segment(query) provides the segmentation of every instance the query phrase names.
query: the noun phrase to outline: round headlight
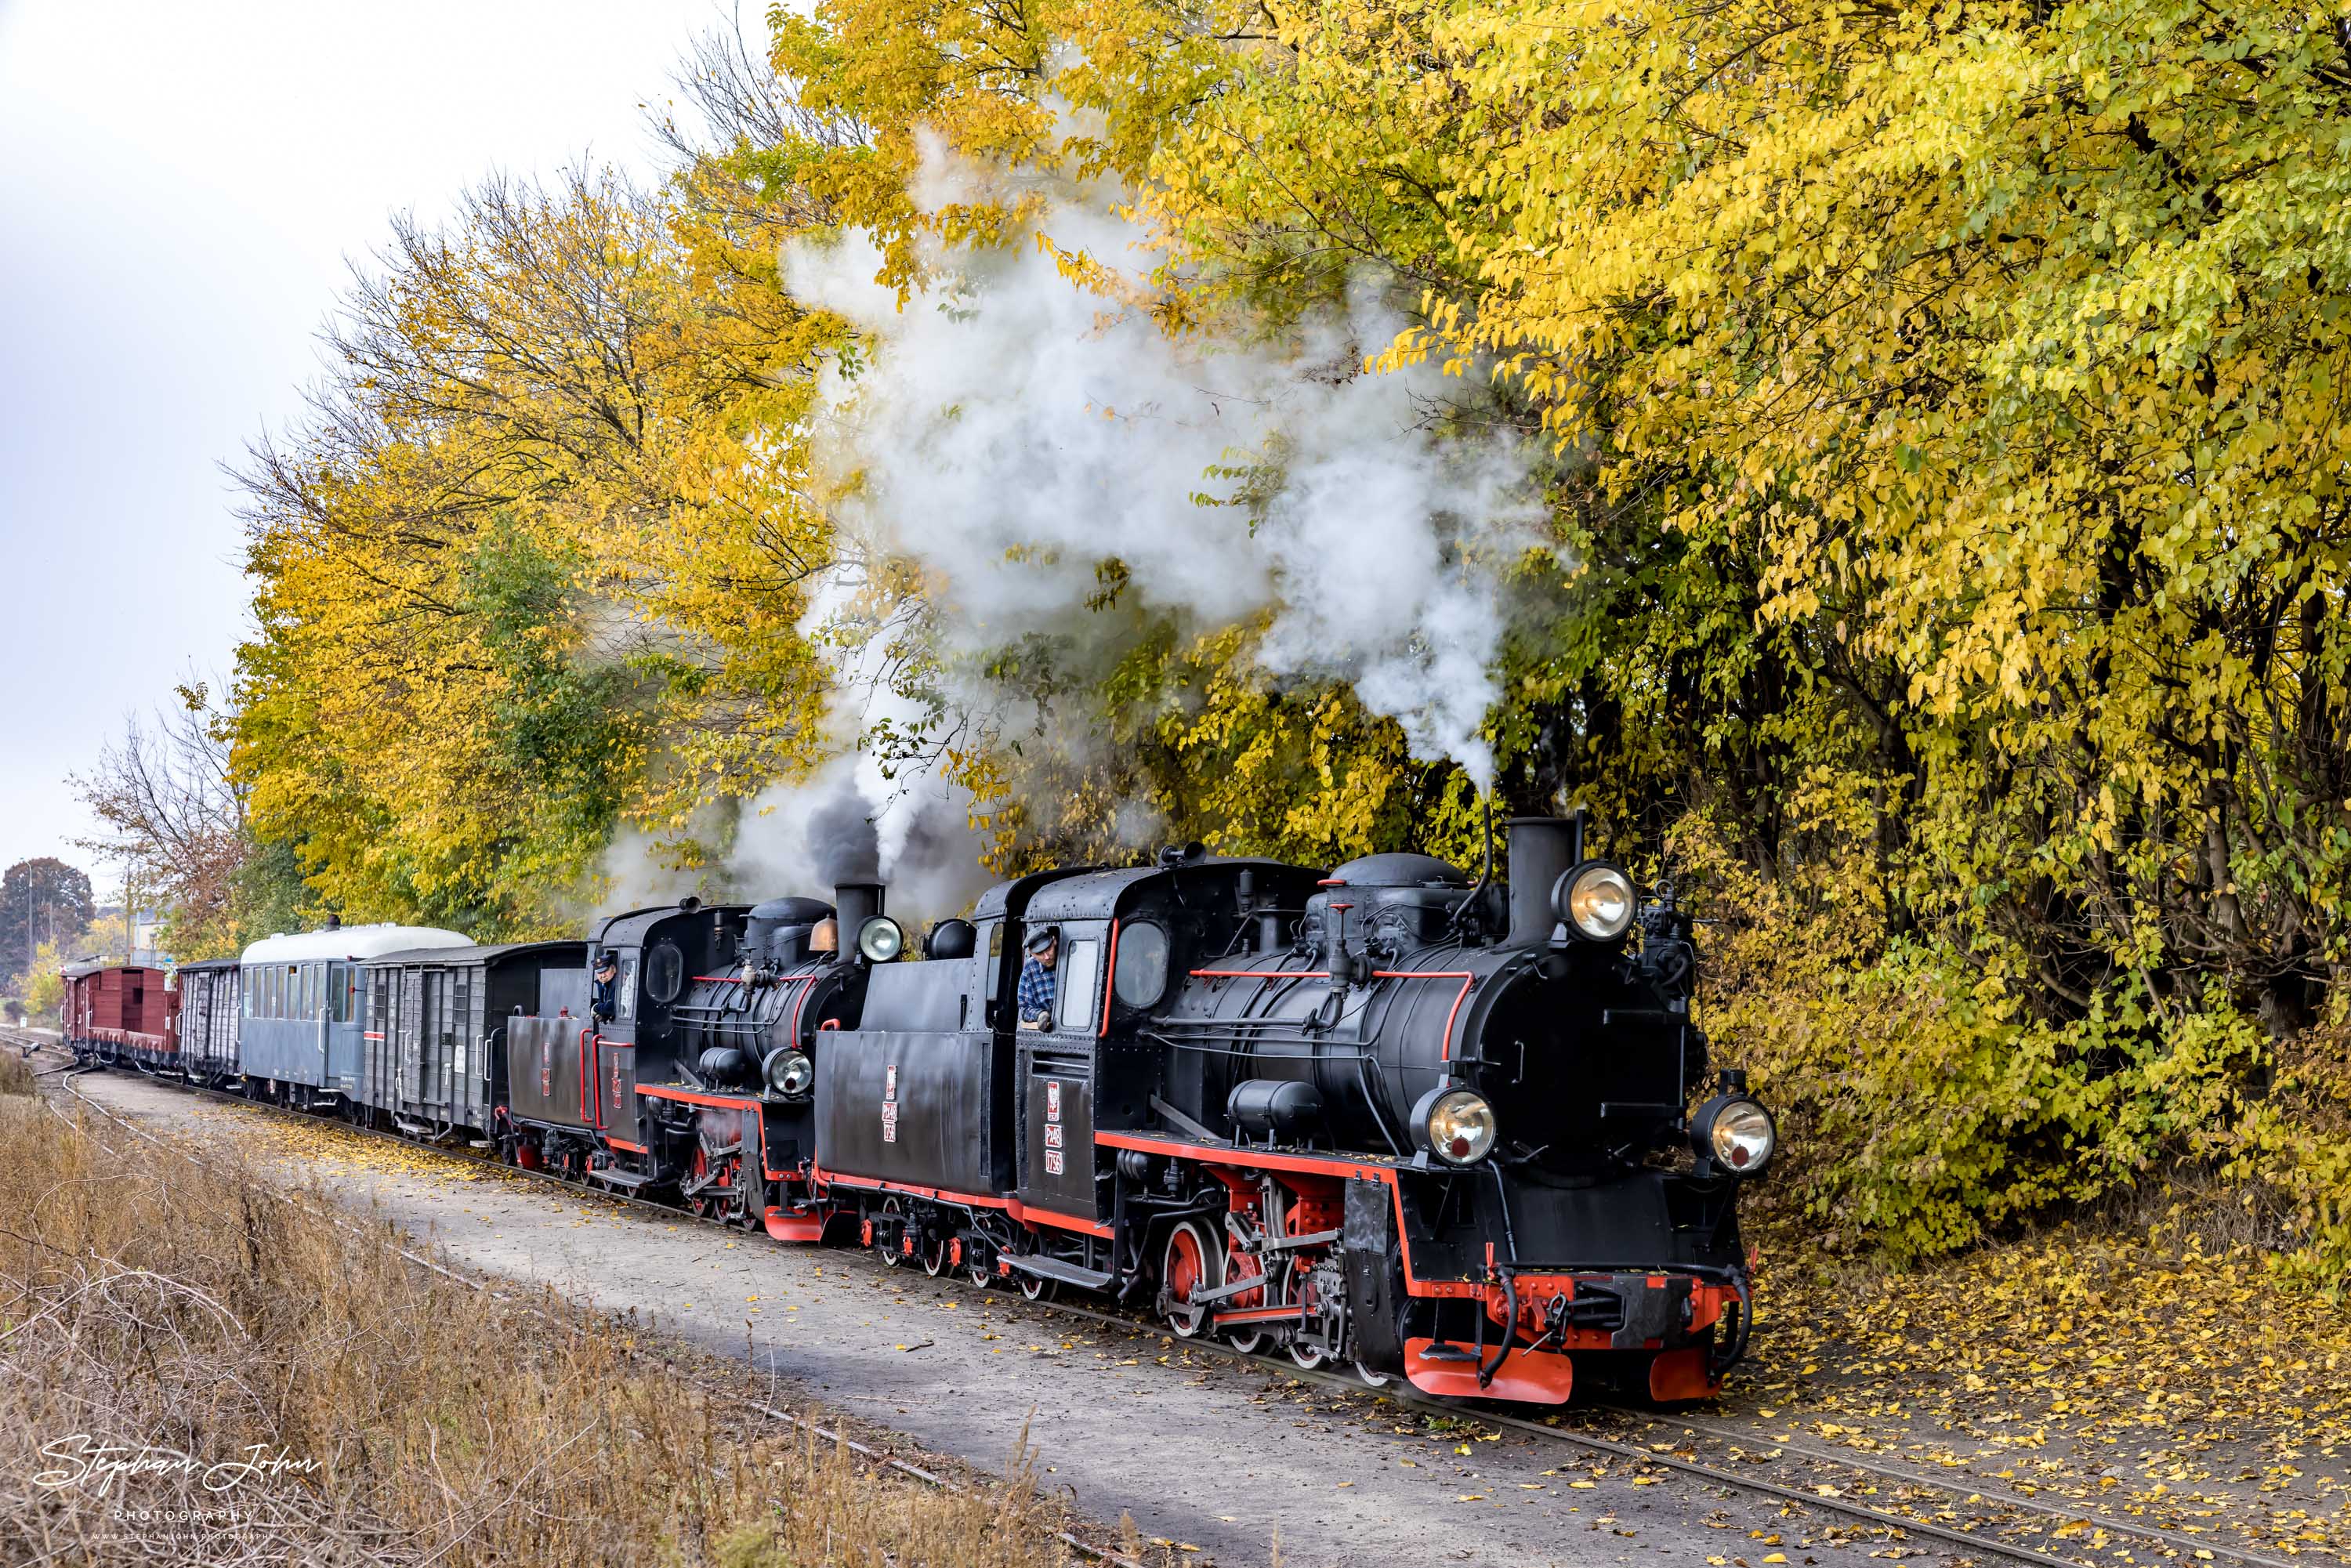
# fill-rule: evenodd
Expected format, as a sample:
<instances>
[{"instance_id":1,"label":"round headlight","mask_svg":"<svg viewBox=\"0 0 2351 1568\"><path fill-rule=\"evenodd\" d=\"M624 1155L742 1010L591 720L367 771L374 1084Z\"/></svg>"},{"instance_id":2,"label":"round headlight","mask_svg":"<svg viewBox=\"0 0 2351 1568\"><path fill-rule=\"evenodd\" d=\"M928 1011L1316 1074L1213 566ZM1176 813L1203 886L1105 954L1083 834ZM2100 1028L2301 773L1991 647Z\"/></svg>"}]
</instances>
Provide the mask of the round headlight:
<instances>
[{"instance_id":1,"label":"round headlight","mask_svg":"<svg viewBox=\"0 0 2351 1568\"><path fill-rule=\"evenodd\" d=\"M813 1064L807 1054L787 1047L770 1053L764 1064L764 1072L771 1092L782 1096L796 1098L806 1094L812 1089L814 1078Z\"/></svg>"},{"instance_id":2,"label":"round headlight","mask_svg":"<svg viewBox=\"0 0 2351 1568\"><path fill-rule=\"evenodd\" d=\"M1593 861L1573 868L1562 875L1553 895L1554 911L1573 935L1588 941L1612 941L1623 936L1631 923L1636 904L1629 877L1620 869L1609 862Z\"/></svg>"},{"instance_id":3,"label":"round headlight","mask_svg":"<svg viewBox=\"0 0 2351 1568\"><path fill-rule=\"evenodd\" d=\"M880 963L893 959L903 951L904 945L904 932L895 921L886 916L877 915L867 920L860 928L857 938L857 949L869 962Z\"/></svg>"},{"instance_id":4,"label":"round headlight","mask_svg":"<svg viewBox=\"0 0 2351 1568\"><path fill-rule=\"evenodd\" d=\"M1776 1150L1776 1125L1767 1110L1751 1100L1733 1099L1720 1104L1715 1111L1706 1133L1707 1146L1717 1165L1735 1175L1750 1175L1761 1171Z\"/></svg>"},{"instance_id":5,"label":"round headlight","mask_svg":"<svg viewBox=\"0 0 2351 1568\"><path fill-rule=\"evenodd\" d=\"M1468 1166L1484 1158L1493 1148L1499 1126L1492 1106L1482 1095L1468 1088L1441 1086L1426 1096L1416 1109L1416 1122L1423 1146L1439 1159L1452 1165Z\"/></svg>"}]
</instances>

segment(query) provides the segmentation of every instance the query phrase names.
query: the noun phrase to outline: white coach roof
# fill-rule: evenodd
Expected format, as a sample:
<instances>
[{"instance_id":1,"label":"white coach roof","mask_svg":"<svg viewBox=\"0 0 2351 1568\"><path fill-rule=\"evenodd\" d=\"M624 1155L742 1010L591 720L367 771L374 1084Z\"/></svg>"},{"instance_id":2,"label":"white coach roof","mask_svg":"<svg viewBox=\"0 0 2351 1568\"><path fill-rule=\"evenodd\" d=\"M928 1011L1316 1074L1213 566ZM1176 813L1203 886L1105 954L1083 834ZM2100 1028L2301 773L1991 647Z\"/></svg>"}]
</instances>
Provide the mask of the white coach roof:
<instances>
[{"instance_id":1,"label":"white coach roof","mask_svg":"<svg viewBox=\"0 0 2351 1568\"><path fill-rule=\"evenodd\" d=\"M419 949L470 946L470 938L444 929L378 924L339 927L293 935L275 935L250 945L242 955L243 965L277 962L292 963L334 959L364 958L388 953Z\"/></svg>"}]
</instances>

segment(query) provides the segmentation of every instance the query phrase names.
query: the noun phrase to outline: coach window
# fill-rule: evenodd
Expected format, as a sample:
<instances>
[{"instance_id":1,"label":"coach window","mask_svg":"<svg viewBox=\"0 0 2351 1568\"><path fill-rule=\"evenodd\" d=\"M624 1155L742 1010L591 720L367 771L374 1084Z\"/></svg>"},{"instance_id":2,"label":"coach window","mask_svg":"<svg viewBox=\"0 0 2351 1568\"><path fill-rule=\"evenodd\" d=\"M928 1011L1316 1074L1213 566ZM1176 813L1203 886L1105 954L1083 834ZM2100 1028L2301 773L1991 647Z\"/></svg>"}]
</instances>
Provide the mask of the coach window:
<instances>
[{"instance_id":1,"label":"coach window","mask_svg":"<svg viewBox=\"0 0 2351 1568\"><path fill-rule=\"evenodd\" d=\"M257 989L257 979L255 971L243 971L240 977L244 1017L256 1017Z\"/></svg>"},{"instance_id":2,"label":"coach window","mask_svg":"<svg viewBox=\"0 0 2351 1568\"><path fill-rule=\"evenodd\" d=\"M1092 940L1072 941L1059 966L1060 1026L1062 1032L1089 1032L1094 1028L1100 979L1098 965L1099 943Z\"/></svg>"}]
</instances>

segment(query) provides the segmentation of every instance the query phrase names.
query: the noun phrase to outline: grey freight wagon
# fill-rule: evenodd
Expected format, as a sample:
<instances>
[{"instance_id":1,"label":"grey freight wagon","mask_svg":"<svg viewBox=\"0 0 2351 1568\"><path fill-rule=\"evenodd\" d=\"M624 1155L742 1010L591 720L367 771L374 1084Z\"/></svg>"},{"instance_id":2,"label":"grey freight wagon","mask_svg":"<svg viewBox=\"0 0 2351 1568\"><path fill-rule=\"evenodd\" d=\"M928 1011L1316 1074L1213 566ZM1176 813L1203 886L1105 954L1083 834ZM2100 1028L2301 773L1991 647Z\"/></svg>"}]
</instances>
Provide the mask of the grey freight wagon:
<instances>
[{"instance_id":1,"label":"grey freight wagon","mask_svg":"<svg viewBox=\"0 0 2351 1568\"><path fill-rule=\"evenodd\" d=\"M496 1107L505 1103L505 1035L515 1015L590 1020L586 943L574 940L486 946L438 947L379 955L366 964L365 1024L355 1101L378 1121L415 1136L448 1140L487 1140Z\"/></svg>"}]
</instances>

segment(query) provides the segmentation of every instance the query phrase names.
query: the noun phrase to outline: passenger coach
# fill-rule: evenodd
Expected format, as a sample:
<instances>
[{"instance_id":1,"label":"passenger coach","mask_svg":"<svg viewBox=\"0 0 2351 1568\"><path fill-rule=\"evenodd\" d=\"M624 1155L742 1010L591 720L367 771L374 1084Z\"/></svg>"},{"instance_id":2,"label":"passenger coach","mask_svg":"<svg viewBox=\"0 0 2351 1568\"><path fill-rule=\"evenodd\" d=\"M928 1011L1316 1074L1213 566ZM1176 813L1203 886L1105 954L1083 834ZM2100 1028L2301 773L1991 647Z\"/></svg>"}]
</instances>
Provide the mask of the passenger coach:
<instances>
[{"instance_id":1,"label":"passenger coach","mask_svg":"<svg viewBox=\"0 0 2351 1568\"><path fill-rule=\"evenodd\" d=\"M331 921L326 929L292 936L274 936L248 946L241 957L245 1000L240 1043L241 1071L257 1097L306 1108L340 1110L358 1086L364 1029L360 967L365 959L400 951L471 946L468 938L443 929L381 925L344 927Z\"/></svg>"}]
</instances>

